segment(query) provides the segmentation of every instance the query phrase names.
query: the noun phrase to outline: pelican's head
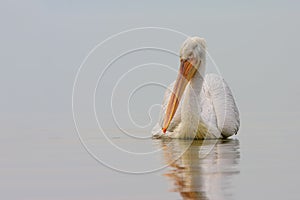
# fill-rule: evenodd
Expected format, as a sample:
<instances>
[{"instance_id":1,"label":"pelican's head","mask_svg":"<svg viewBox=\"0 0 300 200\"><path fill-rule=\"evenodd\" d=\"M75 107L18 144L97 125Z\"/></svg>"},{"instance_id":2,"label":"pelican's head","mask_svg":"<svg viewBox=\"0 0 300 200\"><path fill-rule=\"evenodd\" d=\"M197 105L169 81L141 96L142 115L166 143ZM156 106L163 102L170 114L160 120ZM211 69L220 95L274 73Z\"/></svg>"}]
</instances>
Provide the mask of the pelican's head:
<instances>
[{"instance_id":1,"label":"pelican's head","mask_svg":"<svg viewBox=\"0 0 300 200\"><path fill-rule=\"evenodd\" d=\"M174 116L178 106L181 98L188 83L193 78L197 71L201 71L201 68L205 67L206 57L206 43L204 39L199 37L191 37L185 40L180 50L180 67L178 75L173 90L173 92L168 103L165 117L163 123L162 129L165 134Z\"/></svg>"},{"instance_id":2,"label":"pelican's head","mask_svg":"<svg viewBox=\"0 0 300 200\"><path fill-rule=\"evenodd\" d=\"M181 62L188 61L197 69L199 69L200 65L203 65L206 61L206 42L204 38L196 37L191 37L187 39L186 39L182 45L180 51L180 58Z\"/></svg>"}]
</instances>

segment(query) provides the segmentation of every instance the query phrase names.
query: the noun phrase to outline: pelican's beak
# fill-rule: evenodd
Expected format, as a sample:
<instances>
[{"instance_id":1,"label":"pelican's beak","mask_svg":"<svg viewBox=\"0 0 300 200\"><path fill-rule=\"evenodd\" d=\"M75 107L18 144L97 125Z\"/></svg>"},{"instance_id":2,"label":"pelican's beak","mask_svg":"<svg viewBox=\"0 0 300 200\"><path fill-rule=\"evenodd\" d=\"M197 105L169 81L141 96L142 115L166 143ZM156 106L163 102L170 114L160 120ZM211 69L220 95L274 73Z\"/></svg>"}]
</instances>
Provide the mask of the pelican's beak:
<instances>
[{"instance_id":1,"label":"pelican's beak","mask_svg":"<svg viewBox=\"0 0 300 200\"><path fill-rule=\"evenodd\" d=\"M181 60L181 62L179 72L173 90L173 92L170 98L167 106L166 113L163 123L162 131L165 133L167 130L174 116L177 109L182 96L186 87L188 83L193 77L195 74L197 70L189 61L185 60Z\"/></svg>"}]
</instances>

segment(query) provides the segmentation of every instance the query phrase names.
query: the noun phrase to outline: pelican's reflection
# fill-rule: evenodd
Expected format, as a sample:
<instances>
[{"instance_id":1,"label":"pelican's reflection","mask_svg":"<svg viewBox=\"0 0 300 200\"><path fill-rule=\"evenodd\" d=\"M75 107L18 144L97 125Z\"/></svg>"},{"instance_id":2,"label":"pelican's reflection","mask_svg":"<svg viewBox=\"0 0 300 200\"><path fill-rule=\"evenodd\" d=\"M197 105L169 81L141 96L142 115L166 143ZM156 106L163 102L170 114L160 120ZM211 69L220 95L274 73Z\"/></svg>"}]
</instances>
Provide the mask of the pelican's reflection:
<instances>
[{"instance_id":1,"label":"pelican's reflection","mask_svg":"<svg viewBox=\"0 0 300 200\"><path fill-rule=\"evenodd\" d=\"M180 140L162 140L164 159L169 165L168 171L164 175L173 181L172 191L179 192L183 199L225 199L232 198L231 189L231 179L235 174L239 173L238 162L239 164L239 141L230 139L231 140L220 140L216 142L215 140L208 141L194 140L196 141ZM213 148L209 151L204 150L211 147Z\"/></svg>"}]
</instances>

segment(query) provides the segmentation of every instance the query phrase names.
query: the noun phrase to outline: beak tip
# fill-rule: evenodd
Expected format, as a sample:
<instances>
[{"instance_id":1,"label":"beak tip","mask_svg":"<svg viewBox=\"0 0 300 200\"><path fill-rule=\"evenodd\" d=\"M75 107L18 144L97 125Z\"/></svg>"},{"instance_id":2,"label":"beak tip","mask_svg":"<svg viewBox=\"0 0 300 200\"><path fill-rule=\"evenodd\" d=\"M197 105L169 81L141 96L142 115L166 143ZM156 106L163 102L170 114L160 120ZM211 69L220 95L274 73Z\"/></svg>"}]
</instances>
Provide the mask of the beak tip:
<instances>
[{"instance_id":1,"label":"beak tip","mask_svg":"<svg viewBox=\"0 0 300 200\"><path fill-rule=\"evenodd\" d=\"M166 128L162 128L163 133L166 133L167 128L166 130Z\"/></svg>"}]
</instances>

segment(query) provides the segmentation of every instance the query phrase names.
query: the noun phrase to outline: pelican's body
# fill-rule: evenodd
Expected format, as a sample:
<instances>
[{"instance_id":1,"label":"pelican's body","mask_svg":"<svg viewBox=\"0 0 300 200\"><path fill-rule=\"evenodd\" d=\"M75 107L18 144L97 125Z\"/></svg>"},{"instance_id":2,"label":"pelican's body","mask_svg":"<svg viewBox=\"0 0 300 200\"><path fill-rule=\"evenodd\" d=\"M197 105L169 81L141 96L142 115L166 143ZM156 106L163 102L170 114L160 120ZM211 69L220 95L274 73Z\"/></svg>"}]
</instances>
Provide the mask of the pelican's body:
<instances>
[{"instance_id":1,"label":"pelican's body","mask_svg":"<svg viewBox=\"0 0 300 200\"><path fill-rule=\"evenodd\" d=\"M180 52L181 64L180 71L176 81L170 85L165 94L164 99L162 104L161 121L153 128L152 133L154 137L162 137L200 139L204 139L208 138L213 139L223 137L227 138L237 133L240 124L239 117L239 113L231 91L224 79L218 75L214 74L209 74L205 75L206 53L206 48L205 39L194 37L186 40L183 45Z\"/></svg>"}]
</instances>

